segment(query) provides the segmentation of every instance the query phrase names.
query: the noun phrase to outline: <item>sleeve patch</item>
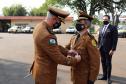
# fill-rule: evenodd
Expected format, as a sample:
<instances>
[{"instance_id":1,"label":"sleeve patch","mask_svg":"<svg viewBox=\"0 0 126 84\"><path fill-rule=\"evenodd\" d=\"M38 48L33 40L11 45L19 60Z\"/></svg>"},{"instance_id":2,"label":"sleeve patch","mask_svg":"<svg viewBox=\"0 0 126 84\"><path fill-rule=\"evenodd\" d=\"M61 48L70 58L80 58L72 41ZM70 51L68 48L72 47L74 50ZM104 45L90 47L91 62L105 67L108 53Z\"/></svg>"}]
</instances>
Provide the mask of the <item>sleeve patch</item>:
<instances>
[{"instance_id":1,"label":"sleeve patch","mask_svg":"<svg viewBox=\"0 0 126 84\"><path fill-rule=\"evenodd\" d=\"M49 45L56 45L57 43L56 39L49 39Z\"/></svg>"},{"instance_id":2,"label":"sleeve patch","mask_svg":"<svg viewBox=\"0 0 126 84\"><path fill-rule=\"evenodd\" d=\"M95 40L92 40L92 44L95 48L97 45Z\"/></svg>"}]
</instances>

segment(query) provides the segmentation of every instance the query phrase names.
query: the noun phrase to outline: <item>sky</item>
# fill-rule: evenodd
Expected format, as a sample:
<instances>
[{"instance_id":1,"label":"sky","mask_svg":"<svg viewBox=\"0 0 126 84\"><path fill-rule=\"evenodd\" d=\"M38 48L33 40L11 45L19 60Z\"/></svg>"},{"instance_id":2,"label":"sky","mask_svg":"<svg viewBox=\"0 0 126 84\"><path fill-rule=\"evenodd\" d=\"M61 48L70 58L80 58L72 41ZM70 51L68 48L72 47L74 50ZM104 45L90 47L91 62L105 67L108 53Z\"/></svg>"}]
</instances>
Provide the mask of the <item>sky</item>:
<instances>
[{"instance_id":1,"label":"sky","mask_svg":"<svg viewBox=\"0 0 126 84\"><path fill-rule=\"evenodd\" d=\"M28 10L32 9L32 8L36 7L36 8L41 6L45 1L46 0L0 0L0 15L2 15L2 8L5 7L9 7L14 4L20 4Z\"/></svg>"}]
</instances>

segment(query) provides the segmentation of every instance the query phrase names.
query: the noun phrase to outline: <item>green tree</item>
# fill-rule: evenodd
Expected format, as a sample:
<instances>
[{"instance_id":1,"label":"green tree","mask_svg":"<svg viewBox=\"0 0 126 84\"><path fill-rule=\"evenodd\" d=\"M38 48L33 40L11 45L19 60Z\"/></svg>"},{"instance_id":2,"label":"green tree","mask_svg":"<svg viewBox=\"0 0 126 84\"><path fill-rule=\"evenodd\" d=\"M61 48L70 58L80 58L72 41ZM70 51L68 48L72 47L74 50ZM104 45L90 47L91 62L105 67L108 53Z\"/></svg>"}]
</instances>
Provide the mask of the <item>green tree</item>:
<instances>
[{"instance_id":1,"label":"green tree","mask_svg":"<svg viewBox=\"0 0 126 84\"><path fill-rule=\"evenodd\" d=\"M77 12L79 10L85 11L86 12L90 15L92 16L95 15L96 12L100 13L99 12L104 10L105 14L108 14L112 16L112 24L114 25L118 25L119 21L119 18L122 13L126 11L126 0L46 0L46 2L42 5L40 10L43 11L40 13L46 12L45 9L46 11L49 5L62 6L60 7L68 6L75 12Z\"/></svg>"},{"instance_id":2,"label":"green tree","mask_svg":"<svg viewBox=\"0 0 126 84\"><path fill-rule=\"evenodd\" d=\"M30 12L29 15L32 16L37 16L38 10L37 8L33 8Z\"/></svg>"},{"instance_id":3,"label":"green tree","mask_svg":"<svg viewBox=\"0 0 126 84\"><path fill-rule=\"evenodd\" d=\"M45 0L47 1L38 8L34 8L30 11L29 15L32 16L45 16L47 13L48 6L53 5L59 2L57 1L59 0Z\"/></svg>"},{"instance_id":4,"label":"green tree","mask_svg":"<svg viewBox=\"0 0 126 84\"><path fill-rule=\"evenodd\" d=\"M58 0L60 1L56 0L54 1L58 1L59 4L63 5L67 5L71 7L74 11L81 10L86 12L90 15L93 16L91 15L95 15L95 12L99 12L104 10L105 14L111 15L112 17L112 24L117 26L119 22L119 18L123 12L126 12L126 0Z\"/></svg>"},{"instance_id":5,"label":"green tree","mask_svg":"<svg viewBox=\"0 0 126 84\"><path fill-rule=\"evenodd\" d=\"M47 12L48 5L46 4L48 3L44 3L43 5L38 8L34 8L30 11L29 15L32 16L46 16Z\"/></svg>"},{"instance_id":6,"label":"green tree","mask_svg":"<svg viewBox=\"0 0 126 84\"><path fill-rule=\"evenodd\" d=\"M101 0L55 0L59 2L59 4L64 5L69 5L67 6L72 7L70 8L77 12L77 10L81 10L87 12L90 16L91 14L91 16L95 14L96 11L100 11L101 10L100 3Z\"/></svg>"},{"instance_id":7,"label":"green tree","mask_svg":"<svg viewBox=\"0 0 126 84\"><path fill-rule=\"evenodd\" d=\"M126 0L104 0L104 3L101 5L103 5L102 8L105 12L107 14L111 14L112 18L112 24L118 26L119 20L119 18L123 12L126 12Z\"/></svg>"},{"instance_id":8,"label":"green tree","mask_svg":"<svg viewBox=\"0 0 126 84\"><path fill-rule=\"evenodd\" d=\"M44 10L40 8L36 9L38 8L34 8L30 11L29 15L32 16L46 16L47 12L47 10Z\"/></svg>"},{"instance_id":9,"label":"green tree","mask_svg":"<svg viewBox=\"0 0 126 84\"><path fill-rule=\"evenodd\" d=\"M34 8L30 11L29 15L32 16L46 16L47 12L47 10L48 9L44 8L44 6L38 8Z\"/></svg>"},{"instance_id":10,"label":"green tree","mask_svg":"<svg viewBox=\"0 0 126 84\"><path fill-rule=\"evenodd\" d=\"M3 8L3 12L4 16L26 16L27 12L25 8L21 5L13 5L10 7L5 7Z\"/></svg>"}]
</instances>

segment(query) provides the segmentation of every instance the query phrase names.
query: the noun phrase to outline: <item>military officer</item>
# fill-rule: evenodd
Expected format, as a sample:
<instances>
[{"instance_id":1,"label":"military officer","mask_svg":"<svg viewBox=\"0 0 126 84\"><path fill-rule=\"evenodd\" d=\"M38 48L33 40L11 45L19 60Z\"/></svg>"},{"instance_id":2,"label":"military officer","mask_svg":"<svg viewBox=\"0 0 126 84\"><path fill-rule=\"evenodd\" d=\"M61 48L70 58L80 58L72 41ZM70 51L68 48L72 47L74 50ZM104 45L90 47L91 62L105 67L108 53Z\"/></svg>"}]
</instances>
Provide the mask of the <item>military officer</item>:
<instances>
[{"instance_id":1,"label":"military officer","mask_svg":"<svg viewBox=\"0 0 126 84\"><path fill-rule=\"evenodd\" d=\"M65 11L62 10L55 7L49 7L48 10L47 16L46 20L39 23L35 28L33 34L34 45L35 49L35 53L33 65L32 64L31 70L33 77L35 80L35 84L56 84L57 68L57 64L61 64L70 66L71 65L76 65L81 59L82 58L78 55L77 55L74 57L67 57L62 54L67 54L67 50L63 52L63 50L61 53L62 47L60 46L58 46L57 39L55 35L53 34L52 29L61 27L60 26L62 21L65 21L62 19L64 19L70 14Z\"/></svg>"},{"instance_id":2,"label":"military officer","mask_svg":"<svg viewBox=\"0 0 126 84\"><path fill-rule=\"evenodd\" d=\"M65 47L70 50L72 51L69 51L74 53L73 55L77 54L76 53L76 51L79 55L80 53L81 59L81 60L76 66L72 66L71 71L71 73L73 84L94 84L95 81L97 77L99 72L100 58L100 54L97 48L97 43L95 39L92 35L89 34L87 29L88 29L91 23L91 21L93 18L85 13L85 12L80 11L80 14L76 24L76 28L78 32L78 34L72 37L69 44Z\"/></svg>"}]
</instances>

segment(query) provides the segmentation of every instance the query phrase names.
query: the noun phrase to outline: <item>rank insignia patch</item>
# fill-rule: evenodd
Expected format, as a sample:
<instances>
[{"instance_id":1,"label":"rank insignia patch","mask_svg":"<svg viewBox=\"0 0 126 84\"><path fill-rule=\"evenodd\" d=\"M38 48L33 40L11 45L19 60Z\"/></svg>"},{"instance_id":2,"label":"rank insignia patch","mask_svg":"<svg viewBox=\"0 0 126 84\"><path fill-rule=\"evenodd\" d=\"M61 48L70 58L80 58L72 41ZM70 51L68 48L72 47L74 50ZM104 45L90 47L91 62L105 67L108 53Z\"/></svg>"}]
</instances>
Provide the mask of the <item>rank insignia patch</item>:
<instances>
[{"instance_id":1,"label":"rank insignia patch","mask_svg":"<svg viewBox=\"0 0 126 84\"><path fill-rule=\"evenodd\" d=\"M56 45L57 43L58 42L54 39L49 39L49 44L52 45Z\"/></svg>"}]
</instances>

